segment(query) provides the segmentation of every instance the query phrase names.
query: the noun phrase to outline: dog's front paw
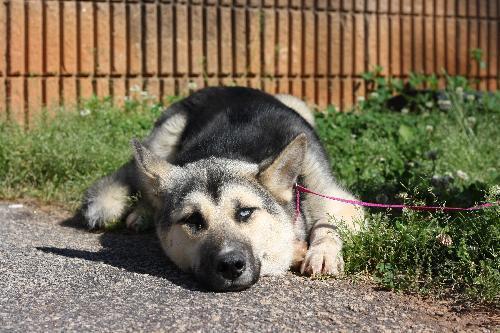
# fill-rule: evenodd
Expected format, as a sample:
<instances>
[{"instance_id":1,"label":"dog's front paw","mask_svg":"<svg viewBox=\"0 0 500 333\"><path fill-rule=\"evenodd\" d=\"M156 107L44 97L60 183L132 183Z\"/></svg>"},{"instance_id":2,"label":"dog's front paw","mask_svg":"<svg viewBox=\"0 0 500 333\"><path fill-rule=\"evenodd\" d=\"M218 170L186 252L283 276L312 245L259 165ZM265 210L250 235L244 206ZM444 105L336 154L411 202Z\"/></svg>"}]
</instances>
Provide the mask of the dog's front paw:
<instances>
[{"instance_id":1,"label":"dog's front paw","mask_svg":"<svg viewBox=\"0 0 500 333\"><path fill-rule=\"evenodd\" d=\"M342 274L344 269L344 263L341 251L342 245L329 238L328 240L324 240L310 246L306 254L300 270L301 274L312 275L329 275L338 276Z\"/></svg>"}]
</instances>

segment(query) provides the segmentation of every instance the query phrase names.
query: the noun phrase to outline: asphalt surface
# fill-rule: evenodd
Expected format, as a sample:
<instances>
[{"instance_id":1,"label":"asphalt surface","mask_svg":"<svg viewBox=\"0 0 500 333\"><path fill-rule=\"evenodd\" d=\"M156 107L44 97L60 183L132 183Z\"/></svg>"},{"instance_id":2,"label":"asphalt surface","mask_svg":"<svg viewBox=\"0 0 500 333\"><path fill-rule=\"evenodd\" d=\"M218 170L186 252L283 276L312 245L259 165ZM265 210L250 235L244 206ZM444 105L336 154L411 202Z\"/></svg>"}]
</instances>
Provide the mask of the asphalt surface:
<instances>
[{"instance_id":1,"label":"asphalt surface","mask_svg":"<svg viewBox=\"0 0 500 333\"><path fill-rule=\"evenodd\" d=\"M264 331L381 331L494 331L498 328L486 314L460 315L450 311L446 304L436 304L413 297L379 290L368 284L351 282L347 280L315 280L288 273L285 277L263 278L253 287L243 292L215 293L203 291L188 275L179 272L164 256L153 234L112 233L98 234L69 226L60 215L47 214L35 208L0 202L0 331L38 332L69 331L201 331L205 332Z\"/></svg>"}]
</instances>

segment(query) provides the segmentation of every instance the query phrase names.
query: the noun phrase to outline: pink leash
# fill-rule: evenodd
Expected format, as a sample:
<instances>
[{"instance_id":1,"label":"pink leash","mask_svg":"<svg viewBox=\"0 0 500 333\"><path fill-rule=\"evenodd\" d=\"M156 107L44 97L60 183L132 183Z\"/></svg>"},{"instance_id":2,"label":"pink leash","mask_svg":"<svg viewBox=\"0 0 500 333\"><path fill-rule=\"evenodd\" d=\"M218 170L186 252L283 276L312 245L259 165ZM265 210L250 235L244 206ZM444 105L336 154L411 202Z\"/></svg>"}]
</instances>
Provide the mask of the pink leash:
<instances>
[{"instance_id":1,"label":"pink leash","mask_svg":"<svg viewBox=\"0 0 500 333\"><path fill-rule=\"evenodd\" d=\"M394 208L401 209L405 208L420 211L469 211L480 210L485 208L492 207L498 205L500 202L499 200L495 203L487 203L467 208L453 207L427 206L417 206L397 204L385 204L373 203L356 200L352 200L335 197L322 194L315 192L300 185L295 184L296 196L296 220L300 214L300 192L307 193L322 197L328 199L332 200L360 206L368 207L385 208Z\"/></svg>"}]
</instances>

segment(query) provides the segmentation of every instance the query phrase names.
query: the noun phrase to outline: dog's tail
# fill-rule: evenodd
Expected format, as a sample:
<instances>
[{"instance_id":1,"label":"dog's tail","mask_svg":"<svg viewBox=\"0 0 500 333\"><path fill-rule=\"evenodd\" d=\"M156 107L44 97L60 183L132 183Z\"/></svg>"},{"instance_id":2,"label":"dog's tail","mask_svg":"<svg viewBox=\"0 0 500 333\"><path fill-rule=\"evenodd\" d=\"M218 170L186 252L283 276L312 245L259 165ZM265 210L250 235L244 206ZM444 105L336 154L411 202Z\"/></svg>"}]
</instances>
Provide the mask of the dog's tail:
<instances>
[{"instance_id":1,"label":"dog's tail","mask_svg":"<svg viewBox=\"0 0 500 333\"><path fill-rule=\"evenodd\" d=\"M315 127L315 123L314 116L311 110L304 101L298 98L291 95L285 94L279 94L275 96L279 101L295 111L303 118L313 127Z\"/></svg>"},{"instance_id":2,"label":"dog's tail","mask_svg":"<svg viewBox=\"0 0 500 333\"><path fill-rule=\"evenodd\" d=\"M133 160L124 165L115 172L98 180L89 188L85 194L81 209L81 212L89 229L101 228L110 223L122 219L129 210L131 203L131 197L136 191L137 186L132 178L134 165Z\"/></svg>"}]
</instances>

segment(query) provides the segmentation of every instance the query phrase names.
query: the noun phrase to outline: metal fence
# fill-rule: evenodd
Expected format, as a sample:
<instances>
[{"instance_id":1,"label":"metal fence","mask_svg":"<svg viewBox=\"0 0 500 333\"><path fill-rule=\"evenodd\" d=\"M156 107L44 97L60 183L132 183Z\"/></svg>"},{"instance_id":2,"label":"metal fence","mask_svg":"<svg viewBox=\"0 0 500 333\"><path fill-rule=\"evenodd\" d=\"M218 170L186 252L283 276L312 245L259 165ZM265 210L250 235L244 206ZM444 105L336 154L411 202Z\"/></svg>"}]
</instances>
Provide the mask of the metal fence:
<instances>
[{"instance_id":1,"label":"metal fence","mask_svg":"<svg viewBox=\"0 0 500 333\"><path fill-rule=\"evenodd\" d=\"M159 98L184 93L191 89L214 85L242 85L260 88L272 93L291 93L319 106L334 104L345 109L366 91L360 75L376 65L383 66L383 74L407 79L409 72L440 73L443 68L451 75L460 74L476 80L478 89L499 90L499 58L500 0L185 0L0 0L0 115L27 124L32 116L44 108L62 104L74 104L93 95L114 97L119 103L134 85ZM480 66L470 56L470 49L481 49L486 67Z\"/></svg>"}]
</instances>

